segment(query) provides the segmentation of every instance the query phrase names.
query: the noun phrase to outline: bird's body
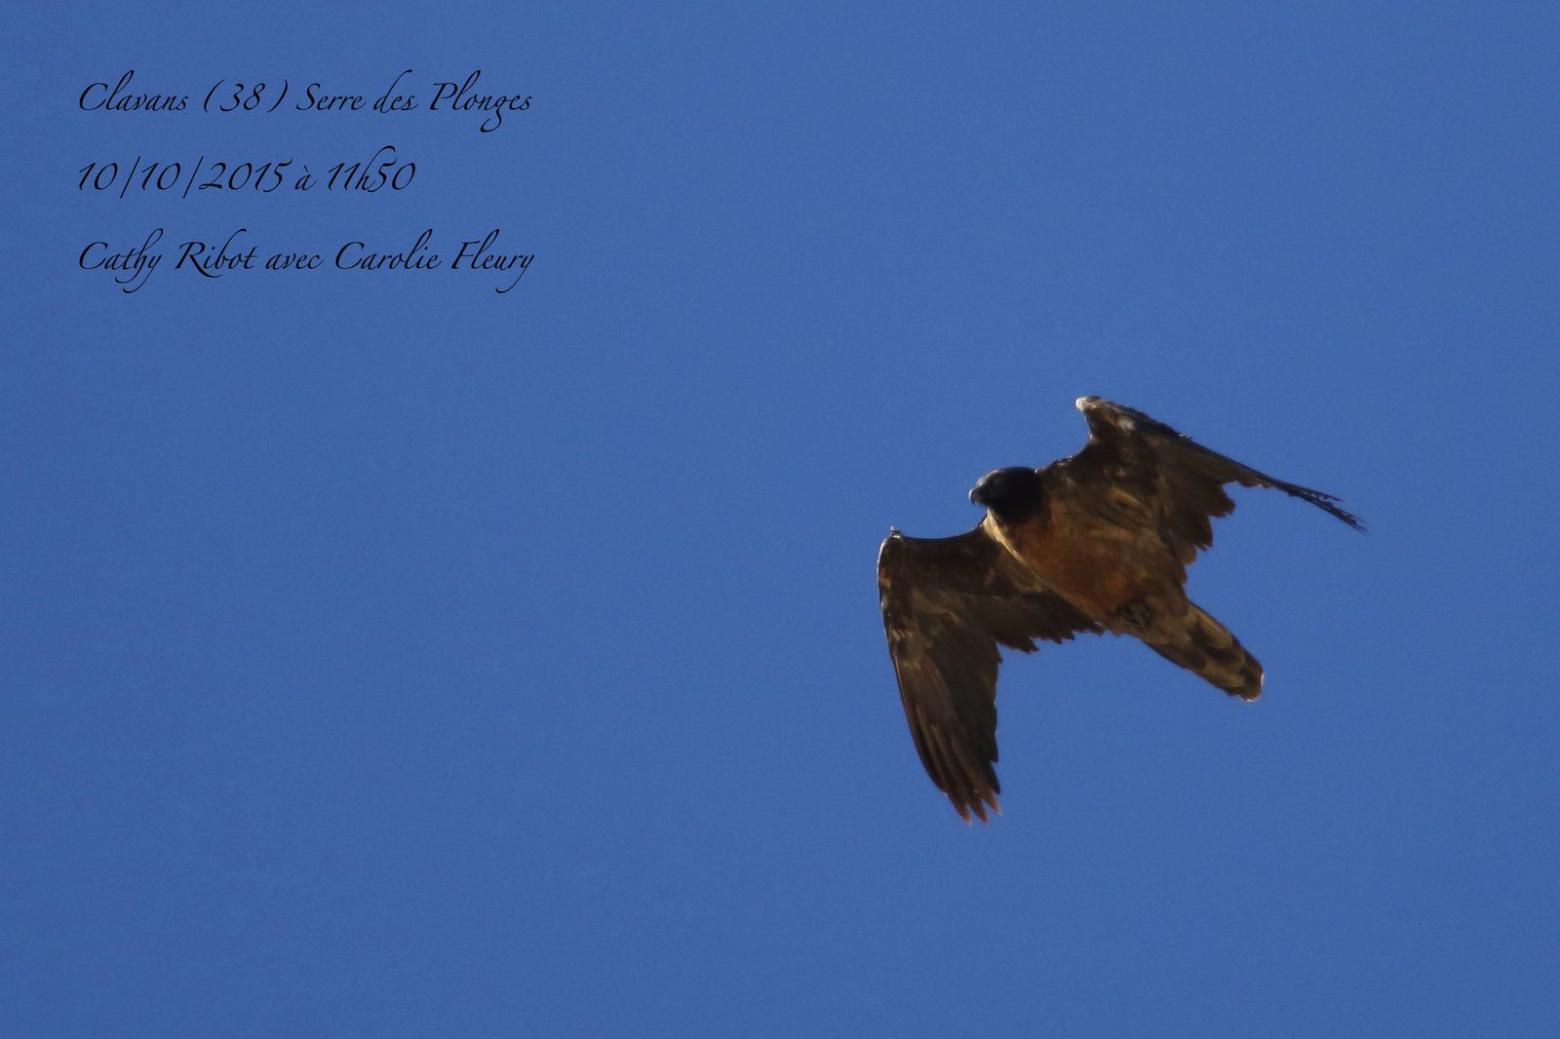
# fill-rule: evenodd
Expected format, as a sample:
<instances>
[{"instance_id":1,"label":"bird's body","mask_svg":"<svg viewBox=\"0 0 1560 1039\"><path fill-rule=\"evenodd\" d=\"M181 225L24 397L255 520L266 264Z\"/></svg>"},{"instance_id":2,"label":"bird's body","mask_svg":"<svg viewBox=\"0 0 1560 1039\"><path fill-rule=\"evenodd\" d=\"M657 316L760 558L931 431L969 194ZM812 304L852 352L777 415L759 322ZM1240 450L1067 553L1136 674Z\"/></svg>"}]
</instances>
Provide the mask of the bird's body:
<instances>
[{"instance_id":1,"label":"bird's body","mask_svg":"<svg viewBox=\"0 0 1560 1039\"><path fill-rule=\"evenodd\" d=\"M1081 452L1040 469L1012 468L988 472L971 491L971 500L988 508L980 526L954 538L914 539L892 531L879 553L879 585L886 632L906 714L922 763L963 817L997 805L994 697L999 645L1032 652L1035 637L1060 642L1082 631L1136 636L1164 657L1234 696L1252 700L1261 692L1262 668L1226 628L1185 597L1185 567L1212 539L1210 520L1234 509L1222 485L1269 486L1308 501L1360 530L1364 528L1329 495L1275 479L1209 450L1144 414L1088 396L1076 402L1090 424L1090 440Z\"/></svg>"},{"instance_id":2,"label":"bird's body","mask_svg":"<svg viewBox=\"0 0 1560 1039\"><path fill-rule=\"evenodd\" d=\"M988 511L981 528L1043 579L1049 587L1093 618L1107 618L1162 584L1168 555L1160 543L1146 543L1128 536L1125 528L1102 525L1085 512L1080 499L1099 492L1093 488L1082 488L1071 494L1049 492L1034 514L1015 516L1009 522ZM1062 461L1041 472L1047 483L1071 483Z\"/></svg>"}]
</instances>

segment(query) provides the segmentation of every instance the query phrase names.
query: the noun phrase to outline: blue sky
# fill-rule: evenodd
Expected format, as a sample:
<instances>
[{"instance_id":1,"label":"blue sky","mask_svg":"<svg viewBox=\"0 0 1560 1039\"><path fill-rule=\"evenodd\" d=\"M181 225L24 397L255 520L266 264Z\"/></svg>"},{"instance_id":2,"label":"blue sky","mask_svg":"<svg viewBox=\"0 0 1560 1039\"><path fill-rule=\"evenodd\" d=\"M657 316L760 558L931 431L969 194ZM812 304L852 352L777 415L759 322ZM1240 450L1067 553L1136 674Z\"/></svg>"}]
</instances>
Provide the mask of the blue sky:
<instances>
[{"instance_id":1,"label":"blue sky","mask_svg":"<svg viewBox=\"0 0 1560 1039\"><path fill-rule=\"evenodd\" d=\"M926 6L557 5L149 10L92 3L7 15L5 365L0 387L6 611L0 715L0 1029L13 1036L668 1035L1542 1035L1557 1026L1555 498L1560 137L1554 117L1560 18L1552 5L1020 5L976 12ZM930 537L973 525L966 489L983 470L1070 454L1084 439L1072 398L1088 392L1136 406L1257 467L1341 494L1373 527L1365 538L1283 496L1243 492L1189 587L1267 666L1264 698L1239 706L1129 640L1085 640L1008 663L999 694L1004 816L964 827L915 761L883 642L872 565L889 525ZM76 262L87 241L136 242L157 225L179 241L248 228L263 250L502 235L537 259L512 294L469 272L157 273L130 296ZM199 95L218 78L287 80L373 96L403 67L425 86L469 74L536 100L489 135L463 113L82 113L81 88L131 68L145 87ZM399 195L92 193L75 188L83 164L133 158L334 161L391 144L418 166Z\"/></svg>"}]
</instances>

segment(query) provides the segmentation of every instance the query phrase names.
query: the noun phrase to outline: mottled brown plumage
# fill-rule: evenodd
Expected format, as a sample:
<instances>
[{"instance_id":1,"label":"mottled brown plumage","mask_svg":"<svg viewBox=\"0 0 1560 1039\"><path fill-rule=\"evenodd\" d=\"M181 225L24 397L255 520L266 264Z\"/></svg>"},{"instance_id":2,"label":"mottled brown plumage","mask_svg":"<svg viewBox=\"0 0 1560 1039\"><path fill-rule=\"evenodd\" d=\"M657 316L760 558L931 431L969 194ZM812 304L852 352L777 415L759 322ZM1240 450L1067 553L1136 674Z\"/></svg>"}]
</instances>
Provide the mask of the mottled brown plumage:
<instances>
[{"instance_id":1,"label":"mottled brown plumage","mask_svg":"<svg viewBox=\"0 0 1560 1039\"><path fill-rule=\"evenodd\" d=\"M1081 452L1040 469L1010 468L987 473L969 494L988 510L980 525L965 534L943 539L909 539L894 529L881 546L878 563L880 598L890 652L912 738L925 769L964 819L998 807L995 689L1000 646L1032 653L1037 638L1061 643L1080 632L1133 635L1167 659L1241 699L1256 699L1262 687L1262 667L1223 626L1185 597L1185 567L1212 542L1211 520L1234 510L1224 484L1272 488L1309 502L1361 531L1364 525L1331 495L1272 478L1202 446L1140 412L1090 396L1075 402L1089 425L1090 439Z\"/></svg>"}]
</instances>

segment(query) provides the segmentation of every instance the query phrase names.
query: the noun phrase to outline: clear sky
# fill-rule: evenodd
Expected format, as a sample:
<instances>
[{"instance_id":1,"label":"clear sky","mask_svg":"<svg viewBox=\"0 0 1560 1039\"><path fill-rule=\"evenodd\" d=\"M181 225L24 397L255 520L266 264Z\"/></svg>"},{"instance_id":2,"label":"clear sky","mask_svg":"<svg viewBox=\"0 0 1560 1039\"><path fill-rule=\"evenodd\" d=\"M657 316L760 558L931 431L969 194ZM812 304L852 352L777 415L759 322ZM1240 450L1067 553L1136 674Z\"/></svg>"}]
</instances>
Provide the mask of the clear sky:
<instances>
[{"instance_id":1,"label":"clear sky","mask_svg":"<svg viewBox=\"0 0 1560 1039\"><path fill-rule=\"evenodd\" d=\"M848 5L80 5L13 9L4 25L5 247L0 537L0 1031L7 1036L1316 1036L1560 1034L1554 445L1560 425L1559 8L1551 4ZM979 518L964 495L983 470L1070 454L1085 435L1072 399L1090 392L1135 406L1273 474L1338 493L1371 524L1367 537L1283 496L1244 491L1189 587L1267 666L1265 696L1241 706L1127 639L1089 639L1008 663L1000 684L1003 816L967 828L922 773L903 720L878 616L873 559L890 524L921 536L958 533ZM78 191L89 161L353 161L388 143L418 171L401 193ZM405 67L421 92L481 68L483 91L534 96L489 135L461 111L203 114L199 99L223 78L376 95ZM132 295L77 260L91 240L129 247L160 225L170 246L245 229L265 252L324 250L324 270L202 278L167 261ZM491 229L536 259L509 295L483 273L333 270L334 247L352 239L405 250L425 227L452 252ZM184 113L81 111L82 88L133 68L138 89L195 95Z\"/></svg>"}]
</instances>

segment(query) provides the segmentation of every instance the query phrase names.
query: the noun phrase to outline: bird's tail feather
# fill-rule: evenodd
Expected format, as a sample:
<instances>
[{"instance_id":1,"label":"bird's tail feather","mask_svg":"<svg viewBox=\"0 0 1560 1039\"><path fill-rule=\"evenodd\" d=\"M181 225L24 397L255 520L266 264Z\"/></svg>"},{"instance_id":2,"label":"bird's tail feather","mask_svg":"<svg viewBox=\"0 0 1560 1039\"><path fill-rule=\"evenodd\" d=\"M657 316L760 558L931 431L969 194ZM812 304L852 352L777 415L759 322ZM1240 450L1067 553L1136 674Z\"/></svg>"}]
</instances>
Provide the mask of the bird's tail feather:
<instances>
[{"instance_id":1,"label":"bird's tail feather","mask_svg":"<svg viewBox=\"0 0 1560 1039\"><path fill-rule=\"evenodd\" d=\"M1188 601L1181 629L1168 640L1147 642L1151 648L1168 660L1199 675L1211 684L1231 695L1250 701L1260 696L1263 681L1262 667L1225 627L1199 607Z\"/></svg>"}]
</instances>

